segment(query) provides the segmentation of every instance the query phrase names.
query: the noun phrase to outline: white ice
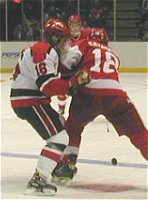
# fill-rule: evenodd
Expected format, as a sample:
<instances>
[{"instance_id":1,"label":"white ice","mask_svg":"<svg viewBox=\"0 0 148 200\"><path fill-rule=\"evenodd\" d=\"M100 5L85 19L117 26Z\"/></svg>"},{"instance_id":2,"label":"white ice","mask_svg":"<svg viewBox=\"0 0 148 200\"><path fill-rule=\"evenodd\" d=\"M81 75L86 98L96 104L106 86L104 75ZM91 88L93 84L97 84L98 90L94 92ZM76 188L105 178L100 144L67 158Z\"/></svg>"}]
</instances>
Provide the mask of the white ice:
<instances>
[{"instance_id":1,"label":"white ice","mask_svg":"<svg viewBox=\"0 0 148 200\"><path fill-rule=\"evenodd\" d=\"M107 132L107 122L103 116L99 116L85 128L83 135L78 164L77 163L78 171L76 176L73 180L71 186L67 188L63 187L58 187L57 195L53 197L47 197L25 196L23 193L27 183L34 172L37 160L37 158L44 143L30 125L16 117L11 108L9 100L10 87L11 83L11 74L1 74L1 80L5 80L1 83L1 199L119 199L135 199L146 200L148 195L147 186L147 163L136 148L132 145L126 137L119 137L110 123L109 126L109 132ZM123 73L120 75L123 88L126 90L133 101L141 116L146 126L147 126L147 73ZM117 158L118 162L116 166L111 165L111 160L113 157ZM57 109L57 101L54 97L51 104ZM66 117L68 114L68 106L67 104Z\"/></svg>"}]
</instances>

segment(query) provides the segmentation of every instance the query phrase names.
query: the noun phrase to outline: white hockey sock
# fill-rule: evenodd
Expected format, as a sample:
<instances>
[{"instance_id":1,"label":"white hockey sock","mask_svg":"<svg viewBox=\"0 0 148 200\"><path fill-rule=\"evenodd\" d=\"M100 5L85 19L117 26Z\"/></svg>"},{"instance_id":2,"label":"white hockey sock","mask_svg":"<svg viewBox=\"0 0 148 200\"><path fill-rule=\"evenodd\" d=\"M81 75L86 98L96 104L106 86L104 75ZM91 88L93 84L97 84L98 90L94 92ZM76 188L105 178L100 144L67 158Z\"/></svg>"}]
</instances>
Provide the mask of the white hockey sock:
<instances>
[{"instance_id":1,"label":"white hockey sock","mask_svg":"<svg viewBox=\"0 0 148 200\"><path fill-rule=\"evenodd\" d=\"M55 167L58 161L60 160L61 156L62 153L68 143L68 137L66 131L64 131L66 130L62 131L58 134L51 138L47 141L47 145L44 146L39 157L37 165L37 170L40 174L42 176L47 179L50 177L51 173Z\"/></svg>"}]
</instances>

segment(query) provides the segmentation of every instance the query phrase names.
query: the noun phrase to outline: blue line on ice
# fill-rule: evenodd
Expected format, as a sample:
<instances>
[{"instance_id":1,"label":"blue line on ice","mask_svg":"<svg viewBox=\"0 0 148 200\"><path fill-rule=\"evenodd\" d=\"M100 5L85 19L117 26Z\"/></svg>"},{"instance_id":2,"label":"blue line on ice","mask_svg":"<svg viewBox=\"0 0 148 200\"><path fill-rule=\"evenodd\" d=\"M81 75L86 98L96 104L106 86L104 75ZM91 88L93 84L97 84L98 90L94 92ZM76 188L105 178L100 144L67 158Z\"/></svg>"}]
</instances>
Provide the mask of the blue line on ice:
<instances>
[{"instance_id":1,"label":"blue line on ice","mask_svg":"<svg viewBox=\"0 0 148 200\"><path fill-rule=\"evenodd\" d=\"M32 154L16 153L5 152L1 152L0 155L4 157L12 157L19 158L34 159L38 159L38 155ZM112 165L111 161L96 160L92 159L78 159L78 163L85 164L101 165L112 166L114 165ZM113 166L115 167L124 167L133 168L146 169L148 166L147 164L139 163L134 163L122 162L118 162L118 164Z\"/></svg>"}]
</instances>

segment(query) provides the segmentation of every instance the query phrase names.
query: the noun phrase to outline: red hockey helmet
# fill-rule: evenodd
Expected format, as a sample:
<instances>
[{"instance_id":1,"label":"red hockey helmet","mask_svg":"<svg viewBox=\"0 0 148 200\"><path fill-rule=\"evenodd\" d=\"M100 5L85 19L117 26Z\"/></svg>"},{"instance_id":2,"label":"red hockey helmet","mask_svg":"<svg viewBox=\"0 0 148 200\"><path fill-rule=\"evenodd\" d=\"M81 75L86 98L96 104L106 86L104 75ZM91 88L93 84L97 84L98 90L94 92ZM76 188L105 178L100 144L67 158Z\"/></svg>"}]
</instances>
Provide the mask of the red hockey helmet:
<instances>
[{"instance_id":1,"label":"red hockey helmet","mask_svg":"<svg viewBox=\"0 0 148 200\"><path fill-rule=\"evenodd\" d=\"M70 25L72 23L82 23L82 20L80 16L78 15L73 15L69 17L68 21L68 25Z\"/></svg>"},{"instance_id":2,"label":"red hockey helmet","mask_svg":"<svg viewBox=\"0 0 148 200\"><path fill-rule=\"evenodd\" d=\"M105 29L103 28L93 28L90 36L91 39L97 39L98 41L107 45L109 40L108 34L107 33Z\"/></svg>"},{"instance_id":3,"label":"red hockey helmet","mask_svg":"<svg viewBox=\"0 0 148 200\"><path fill-rule=\"evenodd\" d=\"M43 35L46 41L48 41L51 45L55 46L62 40L60 39L65 40L70 37L70 31L67 25L62 21L58 19L53 19L55 18L48 20L46 24L45 25L43 32Z\"/></svg>"}]
</instances>

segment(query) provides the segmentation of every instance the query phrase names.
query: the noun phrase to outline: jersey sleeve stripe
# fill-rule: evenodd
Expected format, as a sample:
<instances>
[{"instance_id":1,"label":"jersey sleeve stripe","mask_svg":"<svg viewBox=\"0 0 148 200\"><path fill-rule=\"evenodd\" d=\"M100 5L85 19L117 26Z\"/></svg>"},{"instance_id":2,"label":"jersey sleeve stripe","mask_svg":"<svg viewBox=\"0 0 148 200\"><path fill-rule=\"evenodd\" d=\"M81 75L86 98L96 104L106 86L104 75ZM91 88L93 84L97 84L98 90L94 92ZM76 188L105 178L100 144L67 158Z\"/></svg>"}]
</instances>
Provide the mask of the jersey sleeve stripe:
<instances>
[{"instance_id":1,"label":"jersey sleeve stripe","mask_svg":"<svg viewBox=\"0 0 148 200\"><path fill-rule=\"evenodd\" d=\"M51 80L49 79L55 77L55 74L47 74L49 75L45 75L39 76L37 80L36 81L37 86L40 88L43 84L45 82L48 80Z\"/></svg>"}]
</instances>

